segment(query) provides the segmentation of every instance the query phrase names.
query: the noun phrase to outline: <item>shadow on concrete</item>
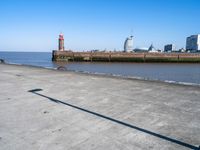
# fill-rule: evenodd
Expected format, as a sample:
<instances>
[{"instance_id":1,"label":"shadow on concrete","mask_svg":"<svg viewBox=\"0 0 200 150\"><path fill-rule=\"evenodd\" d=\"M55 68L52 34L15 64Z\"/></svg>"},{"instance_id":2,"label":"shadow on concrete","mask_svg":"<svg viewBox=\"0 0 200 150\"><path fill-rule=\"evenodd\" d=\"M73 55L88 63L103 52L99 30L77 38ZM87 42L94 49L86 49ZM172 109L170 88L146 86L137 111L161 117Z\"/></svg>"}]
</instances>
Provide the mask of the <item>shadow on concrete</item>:
<instances>
[{"instance_id":1,"label":"shadow on concrete","mask_svg":"<svg viewBox=\"0 0 200 150\"><path fill-rule=\"evenodd\" d=\"M134 129L148 134L162 139L168 141L185 147L191 149L196 150L200 150L200 147L197 147L193 145L177 140L170 137L165 136L148 130L141 128L125 122L109 117L92 111L79 107L75 105L73 105L69 103L64 102L60 100L49 97L39 93L36 93L43 90L41 89L37 88L39 89L28 90L30 91L27 91L35 94L46 98L53 102L66 105L73 108L83 111L96 116L103 118L118 124Z\"/></svg>"}]
</instances>

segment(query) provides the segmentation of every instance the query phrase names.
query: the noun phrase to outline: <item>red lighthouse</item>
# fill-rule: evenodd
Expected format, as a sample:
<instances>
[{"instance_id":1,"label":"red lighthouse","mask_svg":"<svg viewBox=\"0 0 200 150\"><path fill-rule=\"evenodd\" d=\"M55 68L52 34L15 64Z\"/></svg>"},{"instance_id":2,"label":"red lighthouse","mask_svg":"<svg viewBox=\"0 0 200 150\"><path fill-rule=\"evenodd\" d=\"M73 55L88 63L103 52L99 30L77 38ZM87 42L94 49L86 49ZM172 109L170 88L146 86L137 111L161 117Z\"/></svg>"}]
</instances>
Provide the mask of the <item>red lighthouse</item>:
<instances>
[{"instance_id":1,"label":"red lighthouse","mask_svg":"<svg viewBox=\"0 0 200 150\"><path fill-rule=\"evenodd\" d=\"M64 51L64 35L61 33L59 36L59 40L58 41L59 43L58 46L59 44L58 49L60 51Z\"/></svg>"}]
</instances>

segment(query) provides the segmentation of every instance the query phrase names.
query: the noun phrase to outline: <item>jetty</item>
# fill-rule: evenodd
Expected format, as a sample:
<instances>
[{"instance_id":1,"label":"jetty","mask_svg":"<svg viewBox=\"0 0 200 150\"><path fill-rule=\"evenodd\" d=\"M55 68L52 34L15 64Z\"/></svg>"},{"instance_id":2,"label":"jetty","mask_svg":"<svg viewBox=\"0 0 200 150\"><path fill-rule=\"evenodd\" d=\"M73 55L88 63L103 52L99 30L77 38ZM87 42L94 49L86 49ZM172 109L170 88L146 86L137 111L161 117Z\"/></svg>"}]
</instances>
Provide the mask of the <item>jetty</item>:
<instances>
[{"instance_id":1,"label":"jetty","mask_svg":"<svg viewBox=\"0 0 200 150\"><path fill-rule=\"evenodd\" d=\"M149 81L100 75L95 75L66 71L61 71L36 67L2 64L0 64L0 149L5 150L20 150L24 149L33 150L39 149L44 150L53 150L57 149L62 150L89 150L93 149L98 150L122 150L120 149L129 150L170 150L198 150L200 142L200 87L165 83L157 81Z\"/></svg>"},{"instance_id":2,"label":"jetty","mask_svg":"<svg viewBox=\"0 0 200 150\"><path fill-rule=\"evenodd\" d=\"M176 63L174 62L181 63L200 63L200 53L152 53L144 52L146 53L134 52L79 52L67 51L53 50L52 53L52 61L58 61L56 62L65 61L63 62L72 61L76 61L101 62L171 62Z\"/></svg>"}]
</instances>

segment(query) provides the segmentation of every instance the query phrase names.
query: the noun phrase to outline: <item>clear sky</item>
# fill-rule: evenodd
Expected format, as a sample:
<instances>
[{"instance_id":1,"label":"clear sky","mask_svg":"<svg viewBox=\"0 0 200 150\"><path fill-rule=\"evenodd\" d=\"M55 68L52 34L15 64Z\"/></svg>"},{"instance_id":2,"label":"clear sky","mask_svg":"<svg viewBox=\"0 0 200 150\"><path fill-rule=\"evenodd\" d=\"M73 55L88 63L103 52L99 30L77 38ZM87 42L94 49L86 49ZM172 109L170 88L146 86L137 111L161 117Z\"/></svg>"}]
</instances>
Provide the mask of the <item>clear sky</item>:
<instances>
[{"instance_id":1,"label":"clear sky","mask_svg":"<svg viewBox=\"0 0 200 150\"><path fill-rule=\"evenodd\" d=\"M191 35L200 33L200 0L0 0L0 51L50 51L53 49L57 49L57 39L60 32L64 33L65 39L65 45L66 49L70 49L78 51L96 49L105 49L109 50L118 49L123 49L123 45L125 38L131 34L134 36L134 48L139 47L148 47L152 42L156 48L163 49L164 44L174 43L179 48L185 47L186 37Z\"/></svg>"}]
</instances>

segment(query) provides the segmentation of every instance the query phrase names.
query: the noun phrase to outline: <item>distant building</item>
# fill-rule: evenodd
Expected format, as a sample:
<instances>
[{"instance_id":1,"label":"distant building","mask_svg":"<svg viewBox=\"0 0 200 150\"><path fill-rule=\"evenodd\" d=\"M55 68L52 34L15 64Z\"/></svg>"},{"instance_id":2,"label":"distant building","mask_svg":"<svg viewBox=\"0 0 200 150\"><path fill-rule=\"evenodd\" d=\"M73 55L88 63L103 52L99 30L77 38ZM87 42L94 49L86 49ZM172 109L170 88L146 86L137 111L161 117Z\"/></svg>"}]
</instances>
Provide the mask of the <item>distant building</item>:
<instances>
[{"instance_id":1,"label":"distant building","mask_svg":"<svg viewBox=\"0 0 200 150\"><path fill-rule=\"evenodd\" d=\"M148 52L148 48L141 47L143 48L136 48L132 51L136 52L140 52L143 53Z\"/></svg>"},{"instance_id":2,"label":"distant building","mask_svg":"<svg viewBox=\"0 0 200 150\"><path fill-rule=\"evenodd\" d=\"M58 50L60 51L64 51L65 50L64 47L64 35L62 34L59 35L58 44Z\"/></svg>"},{"instance_id":3,"label":"distant building","mask_svg":"<svg viewBox=\"0 0 200 150\"><path fill-rule=\"evenodd\" d=\"M179 50L179 51L184 53L185 52L187 51L183 48L182 48L180 49Z\"/></svg>"},{"instance_id":4,"label":"distant building","mask_svg":"<svg viewBox=\"0 0 200 150\"><path fill-rule=\"evenodd\" d=\"M129 52L133 51L133 36L129 36L131 37L126 38L124 45L124 52Z\"/></svg>"},{"instance_id":5,"label":"distant building","mask_svg":"<svg viewBox=\"0 0 200 150\"><path fill-rule=\"evenodd\" d=\"M164 48L164 52L171 52L176 50L174 49L176 49L174 44L167 44L169 45L165 45Z\"/></svg>"},{"instance_id":6,"label":"distant building","mask_svg":"<svg viewBox=\"0 0 200 150\"><path fill-rule=\"evenodd\" d=\"M186 42L186 50L189 51L200 51L200 34L196 34L198 35L193 35L189 37L187 37Z\"/></svg>"},{"instance_id":7,"label":"distant building","mask_svg":"<svg viewBox=\"0 0 200 150\"><path fill-rule=\"evenodd\" d=\"M151 44L148 50L148 52L158 52L158 50L156 50L154 46L152 45L154 44Z\"/></svg>"}]
</instances>

